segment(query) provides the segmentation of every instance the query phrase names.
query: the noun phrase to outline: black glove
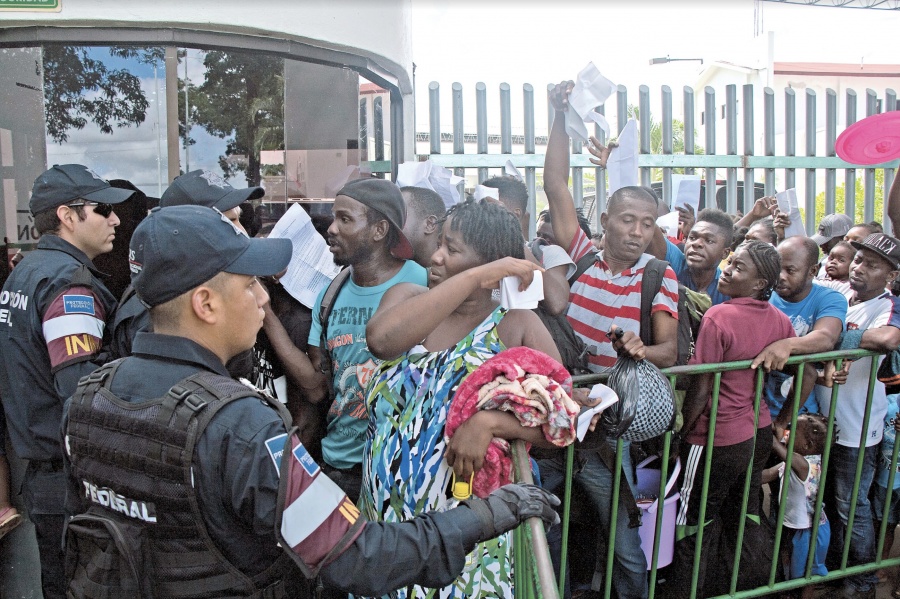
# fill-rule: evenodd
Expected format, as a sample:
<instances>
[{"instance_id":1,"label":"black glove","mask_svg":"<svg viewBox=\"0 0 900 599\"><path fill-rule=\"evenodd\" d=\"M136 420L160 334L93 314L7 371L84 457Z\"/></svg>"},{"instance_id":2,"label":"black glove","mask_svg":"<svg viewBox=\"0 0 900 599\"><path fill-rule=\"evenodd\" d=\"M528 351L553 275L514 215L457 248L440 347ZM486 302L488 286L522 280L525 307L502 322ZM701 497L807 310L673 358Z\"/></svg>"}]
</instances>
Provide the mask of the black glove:
<instances>
[{"instance_id":1,"label":"black glove","mask_svg":"<svg viewBox=\"0 0 900 599\"><path fill-rule=\"evenodd\" d=\"M560 500L554 495L535 485L518 483L506 485L494 491L485 499L472 497L462 502L475 512L482 524L482 541L493 538L516 527L525 520L532 517L538 517L548 524L557 524L560 520L559 516L553 508L560 505Z\"/></svg>"}]
</instances>

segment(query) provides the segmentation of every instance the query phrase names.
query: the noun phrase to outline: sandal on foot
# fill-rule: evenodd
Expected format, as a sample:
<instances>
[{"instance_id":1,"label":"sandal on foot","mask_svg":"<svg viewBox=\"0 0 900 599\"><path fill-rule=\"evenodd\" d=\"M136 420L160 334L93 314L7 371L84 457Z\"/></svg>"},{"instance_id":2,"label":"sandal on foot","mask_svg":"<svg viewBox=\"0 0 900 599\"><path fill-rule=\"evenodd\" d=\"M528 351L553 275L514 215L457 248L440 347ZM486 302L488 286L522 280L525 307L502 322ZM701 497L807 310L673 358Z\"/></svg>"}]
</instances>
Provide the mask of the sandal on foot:
<instances>
[{"instance_id":1,"label":"sandal on foot","mask_svg":"<svg viewBox=\"0 0 900 599\"><path fill-rule=\"evenodd\" d=\"M12 507L10 507L0 510L0 540L8 533L17 527L22 521L22 516Z\"/></svg>"}]
</instances>

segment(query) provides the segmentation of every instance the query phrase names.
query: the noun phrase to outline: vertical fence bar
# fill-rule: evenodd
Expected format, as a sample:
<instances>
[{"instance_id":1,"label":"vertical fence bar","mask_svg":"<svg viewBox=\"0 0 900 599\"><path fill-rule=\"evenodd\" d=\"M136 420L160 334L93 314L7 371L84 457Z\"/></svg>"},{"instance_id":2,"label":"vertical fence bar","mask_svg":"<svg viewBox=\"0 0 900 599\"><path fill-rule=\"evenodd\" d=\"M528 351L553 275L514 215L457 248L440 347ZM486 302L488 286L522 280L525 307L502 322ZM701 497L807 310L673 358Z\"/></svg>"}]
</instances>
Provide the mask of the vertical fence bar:
<instances>
[{"instance_id":1,"label":"vertical fence bar","mask_svg":"<svg viewBox=\"0 0 900 599\"><path fill-rule=\"evenodd\" d=\"M711 155L715 154L716 139L715 130L716 115L715 92L714 88L710 86L706 86L704 90L704 115L706 154ZM718 207L716 203L716 169L707 167L705 170L705 201L703 207Z\"/></svg>"},{"instance_id":2,"label":"vertical fence bar","mask_svg":"<svg viewBox=\"0 0 900 599\"><path fill-rule=\"evenodd\" d=\"M673 117L672 94L670 87L664 85L662 88L662 153L669 155L673 154ZM672 195L672 175L673 169L669 167L665 167L662 171L662 200L672 209L674 202Z\"/></svg>"},{"instance_id":3,"label":"vertical fence bar","mask_svg":"<svg viewBox=\"0 0 900 599\"><path fill-rule=\"evenodd\" d=\"M685 155L693 155L696 153L695 144L695 116L694 93L693 88L686 85L683 89L683 111L684 133L684 151ZM694 174L695 169L692 167L684 169L685 174Z\"/></svg>"},{"instance_id":4,"label":"vertical fence bar","mask_svg":"<svg viewBox=\"0 0 900 599\"><path fill-rule=\"evenodd\" d=\"M832 158L836 155L835 148L837 125L837 95L835 91L827 88L826 92L825 155ZM825 174L825 214L832 214L836 212L836 169L826 169Z\"/></svg>"},{"instance_id":5,"label":"vertical fence bar","mask_svg":"<svg viewBox=\"0 0 900 599\"><path fill-rule=\"evenodd\" d=\"M368 151L368 106L366 98L361 98L359 104L359 161L361 162L369 160Z\"/></svg>"},{"instance_id":6,"label":"vertical fence bar","mask_svg":"<svg viewBox=\"0 0 900 599\"><path fill-rule=\"evenodd\" d=\"M594 215L594 231L600 231L601 214L606 211L607 197L606 170L598 167L594 169L595 177L596 195ZM604 146L607 142L606 135L599 125L595 123L594 128L594 135ZM605 104L595 108L595 112L605 115Z\"/></svg>"},{"instance_id":7,"label":"vertical fence bar","mask_svg":"<svg viewBox=\"0 0 900 599\"><path fill-rule=\"evenodd\" d=\"M383 102L381 97L375 97L373 101L373 107L375 158L376 161L383 161L385 154L384 129L383 108ZM380 172L377 176L384 179L384 174Z\"/></svg>"},{"instance_id":8,"label":"vertical fence bar","mask_svg":"<svg viewBox=\"0 0 900 599\"><path fill-rule=\"evenodd\" d=\"M500 129L501 147L500 154L512 154L511 113L511 97L509 84L504 82L500 84L500 113L501 125Z\"/></svg>"},{"instance_id":9,"label":"vertical fence bar","mask_svg":"<svg viewBox=\"0 0 900 599\"><path fill-rule=\"evenodd\" d=\"M853 167L845 170L845 186L844 190L845 200L844 212L855 221L856 181L856 171ZM849 88L846 92L846 100L845 127L849 127L857 121L857 93L853 90Z\"/></svg>"},{"instance_id":10,"label":"vertical fence bar","mask_svg":"<svg viewBox=\"0 0 900 599\"><path fill-rule=\"evenodd\" d=\"M805 204L806 208L805 223L806 230L808 235L814 234L817 230L816 209L816 169L808 167L805 171ZM806 140L806 156L815 156L816 152L816 92L812 89L806 88L806 130L805 134Z\"/></svg>"},{"instance_id":11,"label":"vertical fence bar","mask_svg":"<svg viewBox=\"0 0 900 599\"><path fill-rule=\"evenodd\" d=\"M621 133L627 123L628 118L627 109L627 88L623 85L617 85L617 134Z\"/></svg>"},{"instance_id":12,"label":"vertical fence bar","mask_svg":"<svg viewBox=\"0 0 900 599\"><path fill-rule=\"evenodd\" d=\"M875 168L866 168L864 171L864 201L863 222L872 222L875 218ZM871 89L866 89L866 117L878 114L877 99L877 95L875 91Z\"/></svg>"},{"instance_id":13,"label":"vertical fence bar","mask_svg":"<svg viewBox=\"0 0 900 599\"><path fill-rule=\"evenodd\" d=\"M456 81L452 85L452 109L453 131L453 154L465 154L465 142L463 112L463 91L462 84ZM465 188L465 180L458 185L458 190L461 198L464 198ZM465 177L465 168L455 168L454 173L456 176Z\"/></svg>"},{"instance_id":14,"label":"vertical fence bar","mask_svg":"<svg viewBox=\"0 0 900 599\"><path fill-rule=\"evenodd\" d=\"M883 208L882 222L884 229L888 234L895 235L892 224L887 212L889 191L893 183L895 175L894 169L884 169ZM885 92L885 112L897 110L897 96L894 90L889 88Z\"/></svg>"},{"instance_id":15,"label":"vertical fence bar","mask_svg":"<svg viewBox=\"0 0 900 599\"><path fill-rule=\"evenodd\" d=\"M794 90L790 88L785 88L785 156L796 156L796 98ZM795 169L791 168L785 168L785 189L795 188L796 184L795 179Z\"/></svg>"},{"instance_id":16,"label":"vertical fence bar","mask_svg":"<svg viewBox=\"0 0 900 599\"><path fill-rule=\"evenodd\" d=\"M476 141L478 154L488 154L488 149L487 115L486 85L482 82L476 82ZM478 183L480 184L489 177L488 168L478 168Z\"/></svg>"},{"instance_id":17,"label":"vertical fence bar","mask_svg":"<svg viewBox=\"0 0 900 599\"><path fill-rule=\"evenodd\" d=\"M755 136L754 135L754 104L753 93L754 89L752 84L745 84L743 87L743 153L746 157L754 155ZM743 168L743 206L740 207L744 214L747 214L752 208L755 201L755 176L754 169L750 168Z\"/></svg>"},{"instance_id":18,"label":"vertical fence bar","mask_svg":"<svg viewBox=\"0 0 900 599\"><path fill-rule=\"evenodd\" d=\"M726 151L728 155L737 155L737 106L736 85L732 84L726 86L726 102L725 106L726 116ZM736 213L738 209L737 202L737 168L730 167L726 169L726 211L731 214Z\"/></svg>"},{"instance_id":19,"label":"vertical fence bar","mask_svg":"<svg viewBox=\"0 0 900 599\"><path fill-rule=\"evenodd\" d=\"M649 87L642 84L639 88L640 149L640 154L650 154L654 152L651 146L651 125L650 102L650 92ZM641 185L649 187L652 179L651 174L651 169L643 166L640 170L640 177Z\"/></svg>"},{"instance_id":20,"label":"vertical fence bar","mask_svg":"<svg viewBox=\"0 0 900 599\"><path fill-rule=\"evenodd\" d=\"M774 90L768 87L764 88L764 151L766 156L775 156L775 105ZM774 195L776 191L775 186L775 168L766 168L764 172L765 174L764 193L768 196Z\"/></svg>"},{"instance_id":21,"label":"vertical fence bar","mask_svg":"<svg viewBox=\"0 0 900 599\"><path fill-rule=\"evenodd\" d=\"M523 87L524 125L524 152L531 155L535 154L535 125L534 102L534 90L531 84L525 83ZM529 224L528 239L534 239L536 232L535 219L537 215L536 206L536 169L532 167L525 167L525 181L528 192L528 202L527 209L530 215Z\"/></svg>"},{"instance_id":22,"label":"vertical fence bar","mask_svg":"<svg viewBox=\"0 0 900 599\"><path fill-rule=\"evenodd\" d=\"M439 83L435 81L429 82L429 128L430 154L441 154L440 118Z\"/></svg>"},{"instance_id":23,"label":"vertical fence bar","mask_svg":"<svg viewBox=\"0 0 900 599\"><path fill-rule=\"evenodd\" d=\"M583 171L583 167L572 166L571 170L572 192L574 204L576 208L582 208L584 204ZM582 154L583 150L583 144L580 140L571 139L571 150L572 154Z\"/></svg>"}]
</instances>

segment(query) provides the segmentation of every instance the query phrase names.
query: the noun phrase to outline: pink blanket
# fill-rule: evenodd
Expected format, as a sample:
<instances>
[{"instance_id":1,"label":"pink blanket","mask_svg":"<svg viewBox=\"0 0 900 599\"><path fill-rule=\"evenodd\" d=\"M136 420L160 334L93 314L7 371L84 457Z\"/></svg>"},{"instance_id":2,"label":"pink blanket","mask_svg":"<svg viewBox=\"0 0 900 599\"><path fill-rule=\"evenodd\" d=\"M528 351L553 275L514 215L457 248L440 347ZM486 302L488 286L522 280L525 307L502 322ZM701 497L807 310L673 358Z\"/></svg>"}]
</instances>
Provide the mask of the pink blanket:
<instances>
[{"instance_id":1,"label":"pink blanket","mask_svg":"<svg viewBox=\"0 0 900 599\"><path fill-rule=\"evenodd\" d=\"M545 438L556 446L565 447L575 440L577 418L580 408L570 397L572 382L570 374L560 363L542 352L525 347L515 347L501 352L488 360L465 378L454 395L448 413L444 436L449 440L459 426L478 410L497 409L508 411L515 415L524 426L541 427ZM474 475L473 490L478 497L486 497L490 492L511 481L512 463L508 441L494 438L488 448L483 468Z\"/></svg>"}]
</instances>

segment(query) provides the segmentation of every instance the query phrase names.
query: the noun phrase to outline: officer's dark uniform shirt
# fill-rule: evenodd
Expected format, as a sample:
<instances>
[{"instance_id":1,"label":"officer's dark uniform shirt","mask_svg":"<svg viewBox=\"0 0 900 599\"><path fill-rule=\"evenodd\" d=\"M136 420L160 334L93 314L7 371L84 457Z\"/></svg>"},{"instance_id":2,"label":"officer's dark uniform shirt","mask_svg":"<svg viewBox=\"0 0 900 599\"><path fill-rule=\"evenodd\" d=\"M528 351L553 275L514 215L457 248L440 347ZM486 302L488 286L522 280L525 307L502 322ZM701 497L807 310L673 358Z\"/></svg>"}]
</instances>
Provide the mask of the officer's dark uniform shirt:
<instances>
[{"instance_id":1,"label":"officer's dark uniform shirt","mask_svg":"<svg viewBox=\"0 0 900 599\"><path fill-rule=\"evenodd\" d=\"M43 235L36 246L10 274L0 294L0 393L5 409L9 435L17 457L35 461L56 461L62 459L59 432L63 403L74 391L79 379L107 360L101 350L106 330L106 320L115 307L115 299L100 280L101 274L82 251L56 235ZM73 285L72 281L83 265L90 276L90 285Z\"/></svg>"},{"instance_id":2,"label":"officer's dark uniform shirt","mask_svg":"<svg viewBox=\"0 0 900 599\"><path fill-rule=\"evenodd\" d=\"M261 571L275 561L283 550L276 544L275 527L279 480L274 459L267 448L266 441L283 435L287 432L279 414L255 396L231 402L214 416L198 441L193 460L193 475L205 524L213 541L232 564L249 574ZM477 516L469 510L464 509L430 516L400 525L367 524L356 541L321 573L327 584L377 595L414 582L439 587L452 581L461 569L467 552L473 548L481 529ZM134 339L131 357L121 362L110 387L111 392L125 402L139 402L162 397L176 383L203 369L226 377L229 373L215 354L189 339L142 331Z\"/></svg>"}]
</instances>

